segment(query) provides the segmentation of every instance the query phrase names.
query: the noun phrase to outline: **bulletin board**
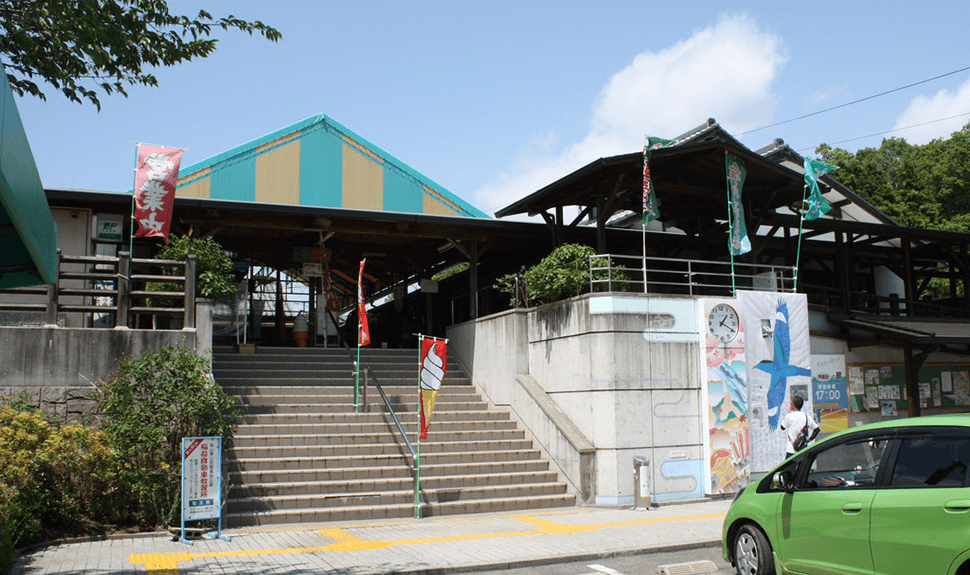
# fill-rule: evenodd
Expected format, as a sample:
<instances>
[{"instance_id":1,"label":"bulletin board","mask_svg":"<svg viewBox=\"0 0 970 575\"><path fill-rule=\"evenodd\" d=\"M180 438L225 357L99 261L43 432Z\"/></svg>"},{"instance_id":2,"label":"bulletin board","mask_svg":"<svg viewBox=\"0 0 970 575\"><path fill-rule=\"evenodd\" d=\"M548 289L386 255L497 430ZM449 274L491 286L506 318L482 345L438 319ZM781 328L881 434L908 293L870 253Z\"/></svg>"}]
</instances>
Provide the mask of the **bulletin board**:
<instances>
[{"instance_id":1,"label":"bulletin board","mask_svg":"<svg viewBox=\"0 0 970 575\"><path fill-rule=\"evenodd\" d=\"M880 412L885 416L896 416L900 410L907 410L909 406L906 387L905 366L901 364L857 364L848 366L848 389L851 412ZM915 399L920 402L921 408L956 408L970 405L970 365L942 364L926 364L919 370L919 397Z\"/></svg>"}]
</instances>

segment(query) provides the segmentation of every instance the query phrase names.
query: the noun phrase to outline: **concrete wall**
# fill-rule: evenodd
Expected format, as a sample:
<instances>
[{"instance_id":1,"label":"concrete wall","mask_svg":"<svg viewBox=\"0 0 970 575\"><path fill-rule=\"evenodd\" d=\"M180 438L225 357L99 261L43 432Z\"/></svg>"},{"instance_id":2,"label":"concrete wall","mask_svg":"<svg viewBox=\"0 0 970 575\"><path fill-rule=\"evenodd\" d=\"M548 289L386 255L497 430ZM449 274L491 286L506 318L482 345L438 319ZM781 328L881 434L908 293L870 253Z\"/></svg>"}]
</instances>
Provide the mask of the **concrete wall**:
<instances>
[{"instance_id":1,"label":"concrete wall","mask_svg":"<svg viewBox=\"0 0 970 575\"><path fill-rule=\"evenodd\" d=\"M197 310L197 329L171 330L141 330L49 327L0 327L0 399L24 392L46 413L52 414L66 421L74 421L97 406L92 398L97 384L114 373L120 358L139 356L142 352L178 345L194 348L200 356L209 357L211 345L211 302L200 301Z\"/></svg>"},{"instance_id":2,"label":"concrete wall","mask_svg":"<svg viewBox=\"0 0 970 575\"><path fill-rule=\"evenodd\" d=\"M634 496L633 457L644 456L652 461L650 482L656 500L686 499L703 496L701 472L703 435L700 407L699 339L696 320L696 301L691 298L659 298L643 295L607 296L591 294L528 310L515 310L455 326L449 330L451 350L467 365L477 384L495 405L507 405L578 490L581 486L575 446L557 437L547 412L528 392L528 383L533 380L584 439L595 448L594 492L590 500L601 505L632 505Z\"/></svg>"},{"instance_id":3,"label":"concrete wall","mask_svg":"<svg viewBox=\"0 0 970 575\"><path fill-rule=\"evenodd\" d=\"M538 383L528 373L528 354L527 337L529 312L522 310L511 310L472 322L467 322L449 328L449 355L453 354L472 376L476 385L490 405L511 411L514 418L524 425L529 436L557 469L561 476L582 502L592 501L595 496L595 450L593 446Z\"/></svg>"}]
</instances>

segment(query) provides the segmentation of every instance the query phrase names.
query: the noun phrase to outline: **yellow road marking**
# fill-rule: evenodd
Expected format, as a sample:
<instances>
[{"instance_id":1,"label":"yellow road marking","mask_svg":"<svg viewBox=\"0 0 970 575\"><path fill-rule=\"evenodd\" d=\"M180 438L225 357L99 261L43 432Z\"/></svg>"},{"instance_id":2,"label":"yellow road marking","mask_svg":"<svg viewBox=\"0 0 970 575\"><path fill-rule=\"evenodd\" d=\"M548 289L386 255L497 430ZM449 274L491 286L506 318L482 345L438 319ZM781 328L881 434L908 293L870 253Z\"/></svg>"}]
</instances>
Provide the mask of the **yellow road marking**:
<instances>
[{"instance_id":1,"label":"yellow road marking","mask_svg":"<svg viewBox=\"0 0 970 575\"><path fill-rule=\"evenodd\" d=\"M684 521L723 518L726 514L703 515L647 519L586 525L573 525L558 523L543 518L528 516L510 516L509 518L535 526L537 529L499 533L472 534L437 537L383 541L377 540L363 540L340 528L330 528L318 529L319 533L333 540L333 543L324 546L275 549L220 551L195 553L183 552L140 554L133 554L128 557L131 564L144 564L147 572L151 575L179 575L178 563L196 559L298 553L334 552L345 552L381 549L396 546L532 535L543 534L565 534L594 531L604 528Z\"/></svg>"}]
</instances>

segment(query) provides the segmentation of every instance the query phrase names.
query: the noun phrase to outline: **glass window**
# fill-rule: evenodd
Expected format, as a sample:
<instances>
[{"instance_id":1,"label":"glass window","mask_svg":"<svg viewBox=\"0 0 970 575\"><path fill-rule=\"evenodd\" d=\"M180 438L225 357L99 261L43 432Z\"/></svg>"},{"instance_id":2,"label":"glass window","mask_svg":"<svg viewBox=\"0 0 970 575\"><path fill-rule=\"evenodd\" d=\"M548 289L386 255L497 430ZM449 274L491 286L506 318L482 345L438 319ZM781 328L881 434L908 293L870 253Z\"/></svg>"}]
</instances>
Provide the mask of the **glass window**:
<instances>
[{"instance_id":1,"label":"glass window","mask_svg":"<svg viewBox=\"0 0 970 575\"><path fill-rule=\"evenodd\" d=\"M784 465L775 472L767 483L767 491L773 492L784 491L785 487L782 482L782 474L787 474L790 481L794 481L798 465L802 459L799 458L791 458Z\"/></svg>"},{"instance_id":2,"label":"glass window","mask_svg":"<svg viewBox=\"0 0 970 575\"><path fill-rule=\"evenodd\" d=\"M808 489L826 489L860 487L874 485L881 459L888 444L887 439L870 437L835 445L817 453L811 463L803 488Z\"/></svg>"},{"instance_id":3,"label":"glass window","mask_svg":"<svg viewBox=\"0 0 970 575\"><path fill-rule=\"evenodd\" d=\"M961 487L964 483L970 458L970 438L920 437L918 438L902 438L891 482L893 487L912 487L917 486L940 487Z\"/></svg>"}]
</instances>

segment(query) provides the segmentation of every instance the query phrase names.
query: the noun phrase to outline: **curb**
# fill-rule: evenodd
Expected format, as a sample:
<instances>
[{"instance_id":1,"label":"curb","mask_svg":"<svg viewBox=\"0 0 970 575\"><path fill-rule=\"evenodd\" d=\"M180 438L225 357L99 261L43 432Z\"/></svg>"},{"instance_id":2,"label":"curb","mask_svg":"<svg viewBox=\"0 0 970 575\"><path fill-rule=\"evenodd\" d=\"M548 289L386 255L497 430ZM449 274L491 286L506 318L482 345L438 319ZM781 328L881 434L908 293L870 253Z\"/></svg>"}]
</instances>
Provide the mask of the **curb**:
<instances>
[{"instance_id":1,"label":"curb","mask_svg":"<svg viewBox=\"0 0 970 575\"><path fill-rule=\"evenodd\" d=\"M664 546L611 551L529 559L507 562L447 567L424 568L396 570L395 574L418 575L443 575L449 573L469 573L494 570L504 570L545 566L565 563L589 561L631 556L684 551L713 547L720 547L721 540L704 541Z\"/></svg>"}]
</instances>

